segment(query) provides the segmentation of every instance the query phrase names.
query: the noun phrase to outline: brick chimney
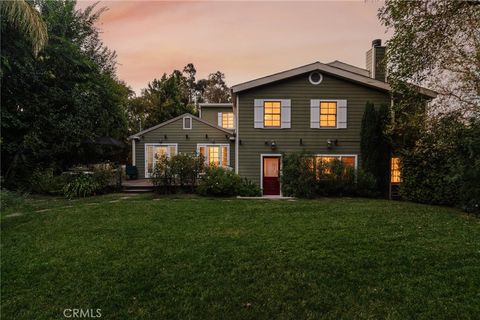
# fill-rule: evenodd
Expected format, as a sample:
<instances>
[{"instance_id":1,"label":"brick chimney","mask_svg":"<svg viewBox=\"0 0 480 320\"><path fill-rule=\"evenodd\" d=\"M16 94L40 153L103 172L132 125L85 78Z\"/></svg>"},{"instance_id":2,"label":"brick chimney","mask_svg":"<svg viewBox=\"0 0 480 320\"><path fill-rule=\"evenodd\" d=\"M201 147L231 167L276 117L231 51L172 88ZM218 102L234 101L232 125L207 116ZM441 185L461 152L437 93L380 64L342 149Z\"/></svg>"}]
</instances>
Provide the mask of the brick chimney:
<instances>
[{"instance_id":1,"label":"brick chimney","mask_svg":"<svg viewBox=\"0 0 480 320\"><path fill-rule=\"evenodd\" d=\"M372 41L372 47L367 51L366 56L366 68L370 73L370 77L380 81L386 82L385 56L386 52L386 47L382 45L381 39L376 39Z\"/></svg>"}]
</instances>

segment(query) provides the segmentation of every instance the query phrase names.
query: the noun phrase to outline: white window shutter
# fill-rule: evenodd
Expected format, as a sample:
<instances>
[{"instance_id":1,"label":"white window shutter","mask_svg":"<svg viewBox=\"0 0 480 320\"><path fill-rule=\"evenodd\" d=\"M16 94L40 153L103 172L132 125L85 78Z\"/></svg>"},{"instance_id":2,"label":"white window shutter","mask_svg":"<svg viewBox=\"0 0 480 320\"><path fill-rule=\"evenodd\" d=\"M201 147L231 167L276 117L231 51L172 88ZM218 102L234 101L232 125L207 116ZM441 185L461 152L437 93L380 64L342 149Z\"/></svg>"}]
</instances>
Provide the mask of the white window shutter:
<instances>
[{"instance_id":1,"label":"white window shutter","mask_svg":"<svg viewBox=\"0 0 480 320\"><path fill-rule=\"evenodd\" d=\"M289 99L283 99L285 100L281 100L281 128L291 128L291 100Z\"/></svg>"},{"instance_id":2,"label":"white window shutter","mask_svg":"<svg viewBox=\"0 0 480 320\"><path fill-rule=\"evenodd\" d=\"M337 128L347 128L347 100L337 100Z\"/></svg>"},{"instance_id":3,"label":"white window shutter","mask_svg":"<svg viewBox=\"0 0 480 320\"><path fill-rule=\"evenodd\" d=\"M310 128L320 128L319 124L320 106L320 100L318 99L314 99L310 100Z\"/></svg>"},{"instance_id":4,"label":"white window shutter","mask_svg":"<svg viewBox=\"0 0 480 320\"><path fill-rule=\"evenodd\" d=\"M220 112L218 112L218 121L217 123L219 127L222 127L222 113Z\"/></svg>"},{"instance_id":5,"label":"white window shutter","mask_svg":"<svg viewBox=\"0 0 480 320\"><path fill-rule=\"evenodd\" d=\"M262 128L264 127L264 123L263 119L264 115L264 110L263 99L255 99L254 102L254 128Z\"/></svg>"}]
</instances>

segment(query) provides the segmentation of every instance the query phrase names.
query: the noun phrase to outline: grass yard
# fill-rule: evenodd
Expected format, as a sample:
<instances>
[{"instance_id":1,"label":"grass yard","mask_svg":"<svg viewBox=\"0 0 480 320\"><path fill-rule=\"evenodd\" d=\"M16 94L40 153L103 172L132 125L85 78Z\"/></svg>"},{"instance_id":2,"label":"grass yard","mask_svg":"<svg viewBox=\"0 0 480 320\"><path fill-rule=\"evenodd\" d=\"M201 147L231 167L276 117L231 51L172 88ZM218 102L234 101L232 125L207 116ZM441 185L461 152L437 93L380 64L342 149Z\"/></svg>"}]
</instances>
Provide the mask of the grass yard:
<instances>
[{"instance_id":1,"label":"grass yard","mask_svg":"<svg viewBox=\"0 0 480 320\"><path fill-rule=\"evenodd\" d=\"M45 198L28 199L3 209L1 223L1 293L2 319L62 319L65 308L101 309L102 319L316 319L320 318L401 319L410 318L425 319L478 318L480 314L480 219L467 216L454 209L390 201L358 199L334 199L286 201L185 198L166 198L154 199L154 195L138 195L127 198L123 195L110 195L74 201Z\"/></svg>"}]
</instances>

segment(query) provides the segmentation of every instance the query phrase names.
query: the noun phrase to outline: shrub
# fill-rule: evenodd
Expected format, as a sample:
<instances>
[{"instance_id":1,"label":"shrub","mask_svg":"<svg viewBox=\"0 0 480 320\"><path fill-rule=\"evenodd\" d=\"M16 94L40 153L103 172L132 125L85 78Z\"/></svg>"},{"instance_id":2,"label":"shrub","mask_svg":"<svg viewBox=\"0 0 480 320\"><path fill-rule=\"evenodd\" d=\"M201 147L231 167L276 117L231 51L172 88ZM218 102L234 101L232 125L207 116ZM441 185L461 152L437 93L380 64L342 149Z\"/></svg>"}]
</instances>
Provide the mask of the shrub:
<instances>
[{"instance_id":1,"label":"shrub","mask_svg":"<svg viewBox=\"0 0 480 320\"><path fill-rule=\"evenodd\" d=\"M323 163L317 164L317 172L319 172L319 176L317 181L316 188L317 195L326 196L347 196L355 194L355 173L353 168L347 167L339 160L335 159L329 163Z\"/></svg>"},{"instance_id":2,"label":"shrub","mask_svg":"<svg viewBox=\"0 0 480 320\"><path fill-rule=\"evenodd\" d=\"M73 175L70 177L68 182L64 185L62 190L65 197L69 198L69 199L77 197L84 197L98 194L99 193L105 192L110 185L112 181L113 177L113 171L110 169L101 169L96 171L92 174L81 173Z\"/></svg>"},{"instance_id":3,"label":"shrub","mask_svg":"<svg viewBox=\"0 0 480 320\"><path fill-rule=\"evenodd\" d=\"M381 195L377 187L377 182L374 175L361 169L357 171L357 179L355 188L355 192L357 196L366 197L377 197Z\"/></svg>"},{"instance_id":4,"label":"shrub","mask_svg":"<svg viewBox=\"0 0 480 320\"><path fill-rule=\"evenodd\" d=\"M312 161L311 159L312 155L306 152L297 152L283 155L282 172L281 178L283 195L304 198L312 198L316 196L316 177L315 170L312 169Z\"/></svg>"},{"instance_id":5,"label":"shrub","mask_svg":"<svg viewBox=\"0 0 480 320\"><path fill-rule=\"evenodd\" d=\"M312 155L306 152L299 152L283 155L282 190L284 195L302 198L312 198L320 196L363 196L370 197L381 196L378 191L376 179L372 174L359 169L356 175L354 169L345 165L343 162L337 159L328 162L324 161L313 161Z\"/></svg>"},{"instance_id":6,"label":"shrub","mask_svg":"<svg viewBox=\"0 0 480 320\"><path fill-rule=\"evenodd\" d=\"M468 212L480 212L480 206L480 144L480 120L474 118L467 121L460 115L452 113L446 115L441 115L430 120L422 130L421 138L417 140L413 147L401 151L402 176L401 194L405 199L417 202L432 204L449 205L461 207Z\"/></svg>"},{"instance_id":7,"label":"shrub","mask_svg":"<svg viewBox=\"0 0 480 320\"><path fill-rule=\"evenodd\" d=\"M203 171L204 165L204 158L200 156L188 154L179 154L169 158L164 155L157 159L157 163L153 173L152 182L158 191L164 193L169 193L175 191L177 186L178 187L182 188L188 185L193 192L196 186L199 174Z\"/></svg>"},{"instance_id":8,"label":"shrub","mask_svg":"<svg viewBox=\"0 0 480 320\"><path fill-rule=\"evenodd\" d=\"M22 205L25 201L26 195L4 189L3 188L0 192L0 207L2 211L3 211L8 208L13 207L18 207Z\"/></svg>"},{"instance_id":9,"label":"shrub","mask_svg":"<svg viewBox=\"0 0 480 320\"><path fill-rule=\"evenodd\" d=\"M210 166L205 169L205 172L200 181L197 190L199 194L206 196L233 196L239 194L243 184L241 177L230 170L225 169L221 167Z\"/></svg>"},{"instance_id":10,"label":"shrub","mask_svg":"<svg viewBox=\"0 0 480 320\"><path fill-rule=\"evenodd\" d=\"M64 185L67 183L67 177L64 175L54 175L54 171L51 167L47 169L36 169L31 176L29 180L30 182L30 190L35 193L41 194L56 195L60 195L64 192L62 190Z\"/></svg>"},{"instance_id":11,"label":"shrub","mask_svg":"<svg viewBox=\"0 0 480 320\"><path fill-rule=\"evenodd\" d=\"M259 186L255 183L245 178L241 181L240 187L238 191L238 195L240 196L247 197L254 197L261 196L261 190Z\"/></svg>"}]
</instances>

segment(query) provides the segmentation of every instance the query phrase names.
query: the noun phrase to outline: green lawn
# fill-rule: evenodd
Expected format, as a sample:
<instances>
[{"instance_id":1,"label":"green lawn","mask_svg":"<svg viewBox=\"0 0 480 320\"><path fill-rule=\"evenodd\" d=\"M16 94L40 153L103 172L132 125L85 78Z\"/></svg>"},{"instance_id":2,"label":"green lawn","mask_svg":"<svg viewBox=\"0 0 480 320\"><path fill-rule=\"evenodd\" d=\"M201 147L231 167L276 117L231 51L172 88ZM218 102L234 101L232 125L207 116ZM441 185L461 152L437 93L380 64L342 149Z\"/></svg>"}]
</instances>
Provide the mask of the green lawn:
<instances>
[{"instance_id":1,"label":"green lawn","mask_svg":"<svg viewBox=\"0 0 480 320\"><path fill-rule=\"evenodd\" d=\"M139 195L126 199L124 195L110 195L75 201L36 198L3 209L1 224L1 293L2 319L62 319L64 308L101 308L102 319L284 319L352 318L391 319L420 318L426 319L478 318L480 314L480 220L453 209L390 201L357 199L335 199L284 201L187 198L169 198L153 199L154 195Z\"/></svg>"}]
</instances>

